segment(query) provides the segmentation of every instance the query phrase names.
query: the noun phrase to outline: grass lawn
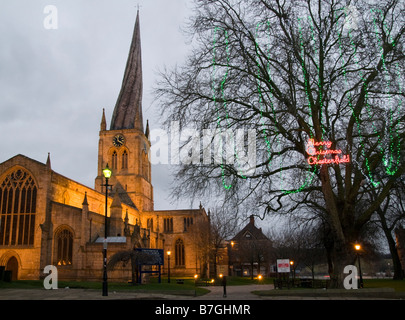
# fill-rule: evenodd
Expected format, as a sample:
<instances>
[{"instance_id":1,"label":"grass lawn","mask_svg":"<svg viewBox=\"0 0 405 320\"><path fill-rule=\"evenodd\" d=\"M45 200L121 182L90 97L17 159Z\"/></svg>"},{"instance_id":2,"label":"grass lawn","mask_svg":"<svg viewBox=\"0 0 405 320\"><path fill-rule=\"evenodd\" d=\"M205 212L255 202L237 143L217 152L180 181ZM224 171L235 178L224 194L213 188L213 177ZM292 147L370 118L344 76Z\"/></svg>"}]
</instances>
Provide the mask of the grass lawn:
<instances>
[{"instance_id":1,"label":"grass lawn","mask_svg":"<svg viewBox=\"0 0 405 320\"><path fill-rule=\"evenodd\" d=\"M221 279L216 279L212 284L210 279L206 279L208 282L199 282L197 288L193 278L184 278L184 284L176 284L176 278L171 279L171 284L166 277L162 277L161 284L156 277L151 277L150 282L146 284L138 285L133 285L126 283L109 282L108 285L110 291L127 291L125 290L144 292L161 292L175 294L185 294L187 295L194 294L194 289L198 295L203 295L207 293L210 286L215 285L221 285ZM393 288L398 292L405 292L405 280L377 279L364 279L364 288ZM43 281L39 280L21 280L10 282L0 282L0 290L3 288L28 289L44 289ZM63 288L68 287L72 289L89 289L102 290L102 282L58 281L58 287ZM259 281L257 278L252 280L247 277L227 277L227 286L238 285L263 284L273 284L273 278L264 278ZM304 290L312 290L310 289L301 289Z\"/></svg>"},{"instance_id":2,"label":"grass lawn","mask_svg":"<svg viewBox=\"0 0 405 320\"><path fill-rule=\"evenodd\" d=\"M177 284L174 278L170 283L167 282L167 278L162 278L162 282L158 283L158 278L151 278L150 283L139 285L140 284L133 285L122 282L109 282L108 287L109 291L128 291L151 292L151 293L156 292L171 294L186 295L194 295L194 291L198 295L203 295L210 291L204 288L195 287L193 279L185 279L184 284ZM8 283L9 282L0 282L0 290L4 288L25 289L44 289L43 281L39 280L19 280ZM64 288L68 287L71 289L89 289L102 290L102 282L84 281L58 281L58 288Z\"/></svg>"},{"instance_id":3,"label":"grass lawn","mask_svg":"<svg viewBox=\"0 0 405 320\"><path fill-rule=\"evenodd\" d=\"M380 279L363 279L364 288L392 288L397 292L405 292L405 280ZM308 288L302 288L298 287L300 288L294 288L294 290L300 290L307 291L312 290L314 289Z\"/></svg>"},{"instance_id":4,"label":"grass lawn","mask_svg":"<svg viewBox=\"0 0 405 320\"><path fill-rule=\"evenodd\" d=\"M394 288L396 292L405 292L405 280L401 280L383 279L363 279L364 287L365 288Z\"/></svg>"}]
</instances>

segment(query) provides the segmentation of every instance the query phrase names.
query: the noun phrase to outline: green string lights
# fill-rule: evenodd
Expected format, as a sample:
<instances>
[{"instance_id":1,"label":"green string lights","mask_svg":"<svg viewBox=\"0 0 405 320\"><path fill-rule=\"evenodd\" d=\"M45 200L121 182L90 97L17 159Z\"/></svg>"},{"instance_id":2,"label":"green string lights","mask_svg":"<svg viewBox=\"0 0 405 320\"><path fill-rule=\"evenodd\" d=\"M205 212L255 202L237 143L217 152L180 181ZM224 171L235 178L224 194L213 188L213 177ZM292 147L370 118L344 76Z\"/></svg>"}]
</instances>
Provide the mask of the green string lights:
<instances>
[{"instance_id":1,"label":"green string lights","mask_svg":"<svg viewBox=\"0 0 405 320\"><path fill-rule=\"evenodd\" d=\"M217 41L216 37L218 28L217 26L214 30L213 51L213 62L212 85L212 89L214 105L216 110L217 116L217 127L220 128L221 134L222 132L220 109L217 104L216 89L215 82L216 60L216 45ZM224 93L224 88L226 80L228 75L229 69L229 50L228 37L228 33L225 29L225 36L227 59L227 65L225 75L224 75L220 85L221 97L222 97L224 109L225 109L226 119L228 119L227 104ZM221 170L222 182L224 189L228 190L232 188L231 184L227 185L225 181L225 169L223 163L221 154L221 166L220 164ZM220 143L219 150L222 150L222 135L220 138Z\"/></svg>"},{"instance_id":2,"label":"green string lights","mask_svg":"<svg viewBox=\"0 0 405 320\"><path fill-rule=\"evenodd\" d=\"M348 103L350 108L352 112L352 116L354 117L360 142L360 148L361 153L365 160L365 164L367 171L363 173L373 185L375 187L379 185L379 182L374 181L369 162L369 160L366 156L365 146L364 139L361 133L361 122L359 118L354 109L352 101L352 94L350 90L348 93ZM346 66L346 62L343 58L342 39L342 34L340 31L338 34L340 54L339 58L341 61L345 82L348 88L348 83ZM360 67L360 71L359 74L362 81L365 92L366 109L371 116L371 112L368 100L368 96L366 80ZM352 47L354 52L354 58L357 65L358 65L358 60L357 58L355 45L354 45L351 33L351 28L349 28L348 34L350 41ZM347 13L345 10L345 17L347 17ZM337 19L336 25L339 26ZM362 170L361 166L359 165L359 169Z\"/></svg>"},{"instance_id":3,"label":"green string lights","mask_svg":"<svg viewBox=\"0 0 405 320\"><path fill-rule=\"evenodd\" d=\"M227 80L229 72L230 51L229 46L228 32L222 28L215 27L214 31L213 48L213 62L212 85L212 90L214 105L216 110L217 116L217 126L220 130L221 135L219 141L219 150L223 151L222 150L222 138L223 128L221 125L222 118L221 117L221 109L218 105L216 93L215 77L216 65L216 56L217 34L218 28L224 31L225 40L226 62L226 68L225 73L220 84L220 88L222 104L225 115L225 120L227 127L230 127L228 108L228 104L227 100L225 96L225 84ZM222 184L225 189L228 190L232 188L232 184L226 184L225 179L225 166L224 168L222 153L221 155L221 162L220 166L221 168ZM236 145L234 148L234 155L236 159L236 163L238 163L239 158L236 151ZM246 179L246 176L239 172L239 174L242 179Z\"/></svg>"},{"instance_id":4,"label":"green string lights","mask_svg":"<svg viewBox=\"0 0 405 320\"><path fill-rule=\"evenodd\" d=\"M398 138L396 143L394 143L394 139L399 137L398 136L399 115L402 103L400 99L398 107L398 120L396 125L393 125L393 115L394 115L392 106L393 102L393 98L390 92L391 81L389 77L384 55L383 45L381 44L381 40L378 34L376 22L376 14L374 14L373 21L376 32L375 32L378 42L386 80L386 89L385 93L389 96L390 109L384 108L389 116L384 119L387 127L384 138L373 122L371 107L369 102L368 87L364 74L360 67L356 49L352 35L352 30L349 29L348 34L351 46L353 50L355 63L359 68L359 74L362 84L362 90L364 90L365 104L367 116L372 129L377 139L377 146L383 158L383 163L386 169L386 173L389 175L393 175L397 172L400 160L400 143ZM374 187L378 186L380 182L375 181L372 172L370 164L370 160L366 155L364 139L362 134L361 123L352 103L352 96L350 91L349 93L349 105L352 111L352 115L355 120L360 142L360 150L365 162L366 172L363 173ZM342 61L342 67L344 74L346 85L348 84L345 62L343 59L343 54L341 36L342 36L341 31L338 35L339 39L340 57ZM399 81L400 92L402 92L399 65L396 64ZM384 144L389 144L389 150L385 149ZM393 164L394 160L394 152L397 159L395 164ZM358 169L362 170L360 164ZM345 15L347 18L347 13L345 10ZM395 44L392 40L393 47ZM371 13L375 13L372 9ZM378 11L382 14L381 10Z\"/></svg>"},{"instance_id":5,"label":"green string lights","mask_svg":"<svg viewBox=\"0 0 405 320\"><path fill-rule=\"evenodd\" d=\"M360 77L361 89L364 96L364 109L365 116L368 120L368 128L362 128L361 114L353 104L354 97L351 91L347 90L347 100L355 125L359 142L358 151L364 162L364 168L353 158L354 163L370 183L376 188L380 183L375 178L372 171L370 156L367 155L366 144L367 140L363 131L371 129L375 137L377 147L382 157L386 173L391 176L397 172L400 164L400 155L399 122L402 105L401 97L396 108L394 106L394 98L391 92L392 80L388 70L382 41L378 33L376 19L379 13L382 17L382 10L370 10L373 14L373 22L380 52L385 82L385 94L389 97L388 106L384 105L386 113L384 121L386 126L384 134L377 129L370 101L368 84L365 74L360 66L357 49L353 38L351 25L349 26L347 35L351 47L354 61L358 68L358 76ZM266 122L264 118L264 98L263 94L260 52L259 41L259 33L264 23L256 24L255 47L257 71L256 76L256 84L260 114L261 131L266 145L265 149L268 156L268 166L271 167L273 156L278 155L280 159L279 166L281 189L284 194L291 194L301 192L312 183L318 167L314 165L308 167L307 174L301 186L292 190L286 190L284 186L283 165L281 154L281 134L273 100L273 87L269 85L268 98L270 110L270 125L274 126L275 134L272 145L270 141ZM323 140L329 135L324 123L326 115L324 111L324 100L318 50L314 45L315 59L317 69L318 107L316 110L310 94L310 77L305 62L305 49L302 23L307 19L298 17L298 26L300 46L300 55L305 95L308 106L308 113L309 139L314 139L315 126L312 120L315 111L319 113L320 134ZM213 50L213 65L212 84L213 100L217 115L217 127L222 131L221 120L221 109L218 105L215 82L217 38L218 30L222 30L225 38L226 65L225 72L220 85L222 108L225 113L225 123L229 126L228 110L227 101L225 97L225 87L228 76L230 58L228 32L221 28L216 27L214 31ZM342 30L339 25L339 15L336 20L336 29L341 62L346 90L349 86L348 72L342 43ZM272 85L270 57L270 48L267 48L266 55L267 63L265 67L267 74L265 81ZM395 67L396 75L399 85L399 97L402 93L400 65L396 62ZM310 17L307 17L312 41L316 44L315 28ZM229 190L233 186L225 184L225 167L221 162L222 182L225 189ZM391 40L391 45L396 46L385 23L385 32ZM266 24L266 29L270 43L270 23L269 20ZM348 19L347 10L342 8L345 18Z\"/></svg>"},{"instance_id":6,"label":"green string lights","mask_svg":"<svg viewBox=\"0 0 405 320\"><path fill-rule=\"evenodd\" d=\"M263 116L263 96L261 87L259 79L260 77L260 69L259 52L259 47L257 41L255 41L256 60L257 68L257 75L256 80L257 88L259 96L260 116L260 120L263 128L262 131L265 141L266 145L266 149L269 156L269 160L271 160L271 145L268 139L267 132L264 121ZM270 105L274 119L274 121L276 132L276 140L278 141L279 132L277 130L277 126L278 128L275 112L273 101L272 97L273 97L272 87L270 90L270 100L269 98ZM266 69L269 76L269 80L271 83L271 78L270 63L268 62L266 66ZM258 30L261 24L260 22L256 28L256 37L257 39ZM269 55L269 51L267 51L267 55ZM269 21L268 26L269 28ZM270 161L269 164L270 166Z\"/></svg>"},{"instance_id":7,"label":"green string lights","mask_svg":"<svg viewBox=\"0 0 405 320\"><path fill-rule=\"evenodd\" d=\"M402 100L399 101L397 112L398 112L398 120L395 125L393 122L394 113L393 104L393 96L390 92L391 86L391 81L386 64L386 59L383 46L381 39L378 35L378 31L376 19L378 13L383 20L384 18L384 14L380 9L376 10L371 9L371 12L374 13L373 22L375 29L375 33L378 41L384 73L384 77L386 82L385 90L385 94L389 96L389 104L390 106L389 111L386 107L385 109L388 115L386 119L386 123L389 124L386 129L386 136L389 136L389 142L385 142L388 146L385 151L383 146L381 146L381 150L383 157L383 163L386 168L386 173L392 176L397 172L400 160L400 141L398 131L400 111L402 104ZM395 43L384 20L385 33L389 35L392 47L395 47ZM400 93L402 93L400 72L398 63L396 63L397 74L399 79L398 83ZM394 163L394 154L396 154L396 163ZM393 142L397 138L397 143Z\"/></svg>"}]
</instances>

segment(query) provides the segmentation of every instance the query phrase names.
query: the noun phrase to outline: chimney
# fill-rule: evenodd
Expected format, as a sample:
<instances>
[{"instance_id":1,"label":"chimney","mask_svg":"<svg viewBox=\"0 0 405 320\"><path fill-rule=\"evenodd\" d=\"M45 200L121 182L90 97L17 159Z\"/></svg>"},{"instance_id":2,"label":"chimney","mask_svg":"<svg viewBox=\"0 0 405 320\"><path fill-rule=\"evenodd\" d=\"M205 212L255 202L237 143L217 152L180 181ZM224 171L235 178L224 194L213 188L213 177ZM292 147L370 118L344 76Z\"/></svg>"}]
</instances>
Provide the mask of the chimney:
<instances>
[{"instance_id":1,"label":"chimney","mask_svg":"<svg viewBox=\"0 0 405 320\"><path fill-rule=\"evenodd\" d=\"M250 224L254 225L254 217L252 214L250 217Z\"/></svg>"}]
</instances>

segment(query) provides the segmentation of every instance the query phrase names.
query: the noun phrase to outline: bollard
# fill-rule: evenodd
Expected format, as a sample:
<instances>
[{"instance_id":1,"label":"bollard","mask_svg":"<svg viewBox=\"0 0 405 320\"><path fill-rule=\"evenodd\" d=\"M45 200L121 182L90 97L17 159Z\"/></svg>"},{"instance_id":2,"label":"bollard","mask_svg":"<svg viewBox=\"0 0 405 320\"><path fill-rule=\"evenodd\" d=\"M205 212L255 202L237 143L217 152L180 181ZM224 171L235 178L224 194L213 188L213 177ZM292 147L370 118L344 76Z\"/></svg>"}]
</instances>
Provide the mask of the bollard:
<instances>
[{"instance_id":1,"label":"bollard","mask_svg":"<svg viewBox=\"0 0 405 320\"><path fill-rule=\"evenodd\" d=\"M227 297L226 288L226 276L223 276L222 280L223 290L223 297L225 298Z\"/></svg>"}]
</instances>

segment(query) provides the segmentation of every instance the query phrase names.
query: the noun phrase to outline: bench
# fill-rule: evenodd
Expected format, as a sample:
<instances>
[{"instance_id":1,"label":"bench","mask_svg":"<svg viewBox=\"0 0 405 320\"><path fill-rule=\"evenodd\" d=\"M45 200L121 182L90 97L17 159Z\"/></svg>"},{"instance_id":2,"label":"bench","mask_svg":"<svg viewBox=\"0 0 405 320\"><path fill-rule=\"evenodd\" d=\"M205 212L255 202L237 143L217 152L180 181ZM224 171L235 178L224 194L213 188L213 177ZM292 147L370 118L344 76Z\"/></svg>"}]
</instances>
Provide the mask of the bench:
<instances>
[{"instance_id":1,"label":"bench","mask_svg":"<svg viewBox=\"0 0 405 320\"><path fill-rule=\"evenodd\" d=\"M288 289L291 287L291 282L289 280L281 279L274 279L273 284L274 282L274 288L277 289L289 288Z\"/></svg>"},{"instance_id":2,"label":"bench","mask_svg":"<svg viewBox=\"0 0 405 320\"><path fill-rule=\"evenodd\" d=\"M329 280L307 279L274 279L274 289L278 289L289 288L287 289L300 287L303 288L315 288L313 289L328 288L329 286Z\"/></svg>"},{"instance_id":3,"label":"bench","mask_svg":"<svg viewBox=\"0 0 405 320\"><path fill-rule=\"evenodd\" d=\"M312 287L312 280L308 281L306 278L305 281L304 281L300 279L274 279L274 287L275 289L279 289L288 288L288 289L292 288L305 287L309 288Z\"/></svg>"},{"instance_id":4,"label":"bench","mask_svg":"<svg viewBox=\"0 0 405 320\"><path fill-rule=\"evenodd\" d=\"M179 284L184 284L184 279L176 279L176 283Z\"/></svg>"}]
</instances>

